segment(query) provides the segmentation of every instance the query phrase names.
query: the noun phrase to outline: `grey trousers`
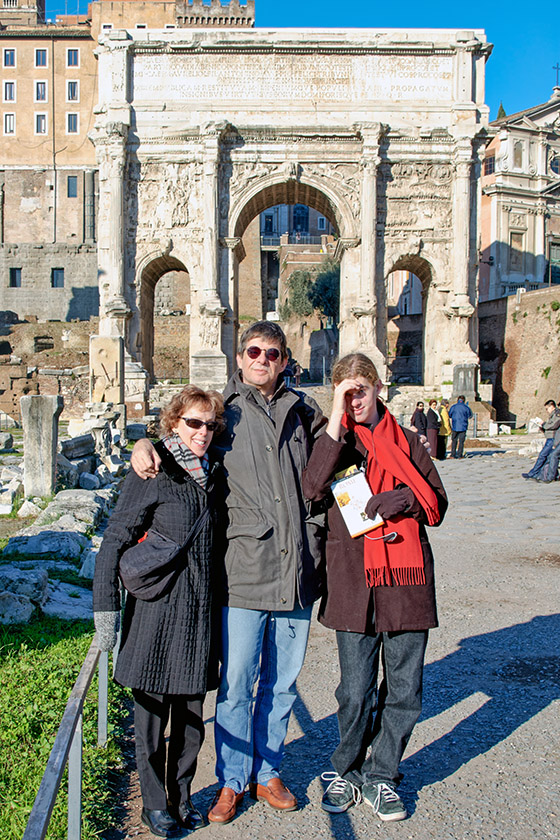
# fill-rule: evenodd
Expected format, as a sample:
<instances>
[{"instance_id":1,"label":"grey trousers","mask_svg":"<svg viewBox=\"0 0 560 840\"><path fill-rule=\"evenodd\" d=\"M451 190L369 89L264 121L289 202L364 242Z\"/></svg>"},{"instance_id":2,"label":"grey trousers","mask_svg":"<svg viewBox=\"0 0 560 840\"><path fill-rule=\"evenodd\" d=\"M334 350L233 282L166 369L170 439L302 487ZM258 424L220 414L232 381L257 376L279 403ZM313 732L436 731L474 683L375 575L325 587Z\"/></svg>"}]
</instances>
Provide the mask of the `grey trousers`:
<instances>
[{"instance_id":1,"label":"grey trousers","mask_svg":"<svg viewBox=\"0 0 560 840\"><path fill-rule=\"evenodd\" d=\"M400 782L399 765L412 731L421 712L423 667L428 631L365 634L336 631L341 677L336 693L340 742L332 757L332 765L338 774L359 786L366 782L386 782L396 785ZM377 686L380 657L382 661L383 678L378 691Z\"/></svg>"}]
</instances>

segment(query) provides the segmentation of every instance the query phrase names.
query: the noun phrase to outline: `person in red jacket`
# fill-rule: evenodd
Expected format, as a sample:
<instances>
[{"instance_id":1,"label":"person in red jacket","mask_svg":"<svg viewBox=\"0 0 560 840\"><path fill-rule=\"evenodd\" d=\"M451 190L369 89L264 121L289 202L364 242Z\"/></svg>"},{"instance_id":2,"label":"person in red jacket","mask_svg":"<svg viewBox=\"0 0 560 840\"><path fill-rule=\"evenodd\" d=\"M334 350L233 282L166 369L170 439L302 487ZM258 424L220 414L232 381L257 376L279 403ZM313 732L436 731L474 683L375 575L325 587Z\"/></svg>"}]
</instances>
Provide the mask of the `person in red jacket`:
<instances>
[{"instance_id":1,"label":"person in red jacket","mask_svg":"<svg viewBox=\"0 0 560 840\"><path fill-rule=\"evenodd\" d=\"M331 759L334 770L321 776L328 785L322 800L323 809L332 813L343 812L363 799L384 822L404 819L408 814L396 790L400 781L399 764L421 710L423 662L429 629L437 626L433 557L424 526L440 524L447 507L447 498L435 466L417 434L401 427L378 398L382 384L372 361L360 352L342 358L332 369L334 396L332 413L325 433L317 439L303 477L303 492L310 501L327 500L328 515L327 564L327 590L320 604L319 621L336 631L341 680L336 691L340 742ZM363 513L372 520L379 513L385 524L363 535L352 539L330 489L335 475L351 466L363 470L372 493ZM377 685L380 656L383 662L383 679L378 691Z\"/></svg>"}]
</instances>

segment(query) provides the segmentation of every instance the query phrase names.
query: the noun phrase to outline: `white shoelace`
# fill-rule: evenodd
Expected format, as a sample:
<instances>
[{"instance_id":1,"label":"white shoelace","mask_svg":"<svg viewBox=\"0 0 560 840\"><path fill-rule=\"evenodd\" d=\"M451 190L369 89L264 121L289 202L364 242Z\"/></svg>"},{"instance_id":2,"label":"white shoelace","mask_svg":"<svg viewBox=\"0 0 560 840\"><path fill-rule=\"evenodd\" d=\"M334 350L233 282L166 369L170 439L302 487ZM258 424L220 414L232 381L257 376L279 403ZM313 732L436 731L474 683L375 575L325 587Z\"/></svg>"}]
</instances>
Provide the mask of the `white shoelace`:
<instances>
[{"instance_id":1,"label":"white shoelace","mask_svg":"<svg viewBox=\"0 0 560 840\"><path fill-rule=\"evenodd\" d=\"M348 780L346 780L341 777L335 772L324 772L321 776L322 780L329 783L325 793L331 792L334 794L343 794L349 785L351 787L354 803L359 804L362 799L362 795L360 789Z\"/></svg>"},{"instance_id":2,"label":"white shoelace","mask_svg":"<svg viewBox=\"0 0 560 840\"><path fill-rule=\"evenodd\" d=\"M399 801L399 797L395 790L388 785L384 783L378 783L377 787L378 791L374 806L374 810L378 810L382 799L387 802L394 802Z\"/></svg>"}]
</instances>

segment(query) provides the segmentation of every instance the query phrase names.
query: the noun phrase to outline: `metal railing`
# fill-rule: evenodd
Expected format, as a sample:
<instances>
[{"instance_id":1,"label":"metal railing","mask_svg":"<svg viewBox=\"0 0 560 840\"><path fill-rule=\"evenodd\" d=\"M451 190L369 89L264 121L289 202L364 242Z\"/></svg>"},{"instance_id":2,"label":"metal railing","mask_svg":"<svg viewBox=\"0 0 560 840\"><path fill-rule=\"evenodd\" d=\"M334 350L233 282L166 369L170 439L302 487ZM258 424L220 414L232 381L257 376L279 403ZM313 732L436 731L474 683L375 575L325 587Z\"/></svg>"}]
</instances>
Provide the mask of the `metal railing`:
<instances>
[{"instance_id":1,"label":"metal railing","mask_svg":"<svg viewBox=\"0 0 560 840\"><path fill-rule=\"evenodd\" d=\"M304 234L299 235L295 234L291 234L288 239L288 244L294 245L318 245L322 244L322 236L315 236Z\"/></svg>"},{"instance_id":2,"label":"metal railing","mask_svg":"<svg viewBox=\"0 0 560 840\"><path fill-rule=\"evenodd\" d=\"M66 765L68 765L68 840L81 840L82 805L82 783L83 705L99 661L98 700L98 746L105 746L108 738L108 652L100 652L93 640L72 690L55 739L40 786L33 805L22 840L44 840L48 829L53 809Z\"/></svg>"},{"instance_id":3,"label":"metal railing","mask_svg":"<svg viewBox=\"0 0 560 840\"><path fill-rule=\"evenodd\" d=\"M266 235L261 235L261 247L274 247L278 248L280 245L281 239L279 235L265 234Z\"/></svg>"}]
</instances>

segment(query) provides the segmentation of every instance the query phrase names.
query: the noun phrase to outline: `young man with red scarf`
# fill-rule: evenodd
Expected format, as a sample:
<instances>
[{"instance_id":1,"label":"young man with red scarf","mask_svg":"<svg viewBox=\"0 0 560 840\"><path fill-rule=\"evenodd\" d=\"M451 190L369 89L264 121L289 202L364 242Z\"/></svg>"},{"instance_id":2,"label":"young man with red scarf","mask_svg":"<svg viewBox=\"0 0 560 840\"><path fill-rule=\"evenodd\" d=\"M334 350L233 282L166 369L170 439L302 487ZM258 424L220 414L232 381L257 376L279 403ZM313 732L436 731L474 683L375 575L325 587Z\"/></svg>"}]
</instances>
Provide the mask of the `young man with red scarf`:
<instances>
[{"instance_id":1,"label":"young man with red scarf","mask_svg":"<svg viewBox=\"0 0 560 840\"><path fill-rule=\"evenodd\" d=\"M342 812L364 800L383 821L402 820L408 815L396 790L400 782L399 764L421 709L423 664L429 629L437 626L433 557L424 526L440 524L447 507L447 498L438 474L417 433L401 428L378 397L382 385L371 359L357 352L341 359L331 371L334 390L333 410L325 433L317 440L303 477L303 493L312 500L328 499L327 592L320 605L319 620L326 626L336 630L341 676L336 692L340 742L332 757L333 772L322 774L328 784L321 807L332 813ZM329 489L336 473L354 465L364 470L373 494L364 511L370 519L379 513L386 522L368 534L352 539ZM380 655L383 663L383 680L377 690Z\"/></svg>"}]
</instances>

